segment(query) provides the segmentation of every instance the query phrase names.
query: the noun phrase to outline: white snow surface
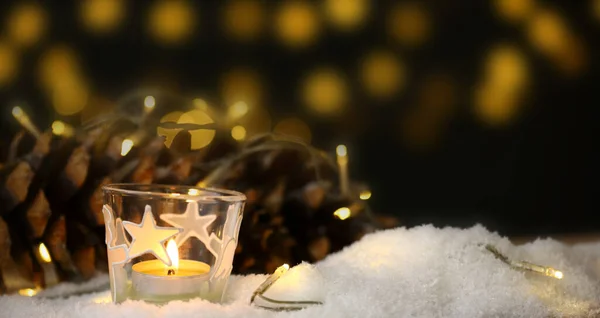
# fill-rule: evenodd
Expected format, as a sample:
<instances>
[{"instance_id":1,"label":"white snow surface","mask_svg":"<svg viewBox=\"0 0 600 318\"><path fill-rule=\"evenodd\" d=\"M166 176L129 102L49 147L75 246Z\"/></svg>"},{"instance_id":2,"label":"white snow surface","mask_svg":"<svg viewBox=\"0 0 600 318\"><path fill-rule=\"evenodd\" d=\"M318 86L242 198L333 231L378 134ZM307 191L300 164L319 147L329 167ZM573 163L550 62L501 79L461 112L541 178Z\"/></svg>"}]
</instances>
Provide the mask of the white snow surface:
<instances>
[{"instance_id":1,"label":"white snow surface","mask_svg":"<svg viewBox=\"0 0 600 318\"><path fill-rule=\"evenodd\" d=\"M568 245L549 239L540 239L524 245L514 246L509 240L478 226L467 229L446 228L440 229L429 225L409 229L401 228L377 232L366 236L356 243L312 266L302 263L288 272L291 277L300 277L295 283L284 282L285 276L273 286L268 295L274 298L304 300L322 300L324 304L293 312L274 312L248 305L253 290L266 279L267 275L231 276L224 304L215 304L199 299L184 302L178 301L161 306L129 300L121 304L111 304L109 291L64 298L25 297L14 295L0 297L0 318L75 317L103 318L134 317L204 317L450 317L600 317L600 243ZM514 270L493 256L479 243L491 243L510 258L553 267L565 273L562 280ZM55 296L65 292L105 284L108 279L103 275L84 285L64 284L45 291L40 295ZM286 286L295 286L295 292L286 291Z\"/></svg>"}]
</instances>

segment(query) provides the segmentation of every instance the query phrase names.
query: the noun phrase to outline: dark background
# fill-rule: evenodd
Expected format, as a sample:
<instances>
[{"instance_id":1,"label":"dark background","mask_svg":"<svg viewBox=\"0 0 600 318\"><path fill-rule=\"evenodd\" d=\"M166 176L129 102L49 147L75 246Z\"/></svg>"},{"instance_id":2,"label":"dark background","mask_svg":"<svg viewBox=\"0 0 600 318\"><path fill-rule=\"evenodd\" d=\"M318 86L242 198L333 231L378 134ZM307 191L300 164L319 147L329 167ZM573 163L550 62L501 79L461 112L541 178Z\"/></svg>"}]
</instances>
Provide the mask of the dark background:
<instances>
[{"instance_id":1,"label":"dark background","mask_svg":"<svg viewBox=\"0 0 600 318\"><path fill-rule=\"evenodd\" d=\"M323 9L325 1L295 1L312 8L319 26L309 45L288 45L277 36L276 16L289 1L250 1L263 12L262 26L255 37L240 40L230 34L222 21L229 4L240 1L203 1L161 0L153 1L115 1L123 12L114 27L99 31L87 26L80 10L86 1L1 1L0 6L0 87L2 153L19 127L10 112L19 103L41 129L47 128L56 118L80 126L82 113L65 116L56 113L48 91L40 81L39 68L45 54L56 47L66 47L74 52L89 91L89 108L97 107L95 100L114 102L131 91L150 86L209 101L210 106L224 111L230 102L221 90L224 76L235 70L252 70L262 86L262 98L254 106L268 110L271 128L280 120L295 115L310 127L313 145L331 152L339 142L348 145L351 177L369 184L373 194L370 202L375 211L397 215L404 226L432 223L437 225L468 226L478 223L506 235L539 235L597 231L599 224L598 210L597 135L600 80L597 61L600 26L599 1L533 1L528 13L512 20L501 9L503 3L518 5L518 1L357 1L369 8L362 23L348 31L337 29ZM499 44L507 44L520 52L529 73L523 93L507 120L481 117L474 96L484 77L485 59ZM301 89L307 74L321 67L333 68L346 84L344 107L333 115L324 116L307 108ZM385 98L372 97L363 87L359 69L365 56L374 50L388 51L402 64L404 81ZM161 41L147 27L153 9L165 2L176 2L192 12L191 34L176 41ZM417 6L429 27L417 42L399 39L390 29L390 16L396 7ZM31 44L19 44L18 37L11 33L11 18L22 5L34 7L34 24L41 15L43 22L39 37ZM541 49L529 31L536 18L548 11L558 18L561 34L551 22L540 29L559 39L555 48ZM14 70L2 80L2 64L14 66Z\"/></svg>"}]
</instances>

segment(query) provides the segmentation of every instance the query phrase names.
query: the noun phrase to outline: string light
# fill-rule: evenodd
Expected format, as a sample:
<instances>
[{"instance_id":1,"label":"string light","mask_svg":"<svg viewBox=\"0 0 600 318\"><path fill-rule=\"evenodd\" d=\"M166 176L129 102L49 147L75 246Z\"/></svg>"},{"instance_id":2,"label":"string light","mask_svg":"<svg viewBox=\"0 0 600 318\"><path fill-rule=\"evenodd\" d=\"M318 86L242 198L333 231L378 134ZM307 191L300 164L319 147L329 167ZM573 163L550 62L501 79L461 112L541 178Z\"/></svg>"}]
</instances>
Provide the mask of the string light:
<instances>
[{"instance_id":1,"label":"string light","mask_svg":"<svg viewBox=\"0 0 600 318\"><path fill-rule=\"evenodd\" d=\"M349 218L351 215L351 210L347 207L340 207L342 208L338 208L333 214L334 216L341 220L345 220Z\"/></svg>"},{"instance_id":2,"label":"string light","mask_svg":"<svg viewBox=\"0 0 600 318\"><path fill-rule=\"evenodd\" d=\"M21 289L18 291L19 295L28 297L32 297L36 295L41 289L39 288L31 289L33 288L27 288L25 289Z\"/></svg>"},{"instance_id":3,"label":"string light","mask_svg":"<svg viewBox=\"0 0 600 318\"><path fill-rule=\"evenodd\" d=\"M393 53L386 51L375 51L368 55L362 62L361 75L363 83L367 92L374 97L385 98L393 96L405 82L404 68Z\"/></svg>"},{"instance_id":4,"label":"string light","mask_svg":"<svg viewBox=\"0 0 600 318\"><path fill-rule=\"evenodd\" d=\"M119 26L125 15L125 4L123 0L86 0L81 2L80 10L80 15L83 25L90 31L96 33L107 33L115 30Z\"/></svg>"},{"instance_id":5,"label":"string light","mask_svg":"<svg viewBox=\"0 0 600 318\"><path fill-rule=\"evenodd\" d=\"M21 107L17 106L15 106L12 110L12 114L13 116L21 125L24 128L32 135L37 139L39 139L41 134L39 130L30 120L28 115L23 111Z\"/></svg>"},{"instance_id":6,"label":"string light","mask_svg":"<svg viewBox=\"0 0 600 318\"><path fill-rule=\"evenodd\" d=\"M405 3L400 3L391 8L387 21L387 26L389 34L400 43L406 45L414 47L421 45L428 39L432 28L431 25L431 19L428 12L425 10L419 2L407 2Z\"/></svg>"},{"instance_id":7,"label":"string light","mask_svg":"<svg viewBox=\"0 0 600 318\"><path fill-rule=\"evenodd\" d=\"M273 132L278 134L295 137L301 140L307 144L310 144L312 138L310 128L305 122L298 118L293 117L291 118L287 118L280 121L274 126Z\"/></svg>"},{"instance_id":8,"label":"string light","mask_svg":"<svg viewBox=\"0 0 600 318\"><path fill-rule=\"evenodd\" d=\"M331 116L341 113L347 100L347 86L341 75L330 69L321 69L310 74L306 79L303 86L303 97L306 104L310 110L319 115L326 116Z\"/></svg>"},{"instance_id":9,"label":"string light","mask_svg":"<svg viewBox=\"0 0 600 318\"><path fill-rule=\"evenodd\" d=\"M241 101L239 101L230 106L230 107L228 111L228 114L231 119L238 119L244 116L248 111L248 106L245 102Z\"/></svg>"},{"instance_id":10,"label":"string light","mask_svg":"<svg viewBox=\"0 0 600 318\"><path fill-rule=\"evenodd\" d=\"M276 33L282 42L290 47L297 48L305 47L311 44L316 40L319 30L320 25L315 7L310 2L302 0L290 0L282 3L278 9L275 20Z\"/></svg>"},{"instance_id":11,"label":"string light","mask_svg":"<svg viewBox=\"0 0 600 318\"><path fill-rule=\"evenodd\" d=\"M237 40L248 41L255 39L259 36L265 25L265 12L262 2L255 0L233 0L235 1L230 1L225 5L223 22L226 30L230 36Z\"/></svg>"},{"instance_id":12,"label":"string light","mask_svg":"<svg viewBox=\"0 0 600 318\"><path fill-rule=\"evenodd\" d=\"M7 33L12 42L20 46L31 46L39 41L46 29L46 15L43 8L40 5L33 2L27 2L16 6L9 14L7 20Z\"/></svg>"},{"instance_id":13,"label":"string light","mask_svg":"<svg viewBox=\"0 0 600 318\"><path fill-rule=\"evenodd\" d=\"M278 300L264 296L266 291L289 270L289 264L284 264L279 267L254 291L249 302L258 307L269 310L278 311L291 311L304 309L308 305L320 305L323 303L319 301L300 301ZM273 305L274 307L258 305L255 302L256 297Z\"/></svg>"},{"instance_id":14,"label":"string light","mask_svg":"<svg viewBox=\"0 0 600 318\"><path fill-rule=\"evenodd\" d=\"M540 274L557 279L563 279L564 275L562 271L550 267L533 264L525 261L513 261L503 254L495 247L492 245L488 244L484 247L490 252L497 258L511 267L515 269L534 272Z\"/></svg>"},{"instance_id":15,"label":"string light","mask_svg":"<svg viewBox=\"0 0 600 318\"><path fill-rule=\"evenodd\" d=\"M366 0L326 0L324 3L324 11L331 24L343 31L351 31L356 29L364 23L368 15L370 7L370 1Z\"/></svg>"},{"instance_id":16,"label":"string light","mask_svg":"<svg viewBox=\"0 0 600 318\"><path fill-rule=\"evenodd\" d=\"M51 128L54 135L68 137L73 136L74 132L74 131L73 127L59 120L57 120L52 123Z\"/></svg>"},{"instance_id":17,"label":"string light","mask_svg":"<svg viewBox=\"0 0 600 318\"><path fill-rule=\"evenodd\" d=\"M124 140L123 140L121 148L121 156L125 156L130 152L134 145L134 142L130 139L126 139Z\"/></svg>"},{"instance_id":18,"label":"string light","mask_svg":"<svg viewBox=\"0 0 600 318\"><path fill-rule=\"evenodd\" d=\"M170 45L179 44L188 39L193 33L197 20L195 13L195 9L190 5L189 1L183 0L160 0L153 5L150 9L149 22L149 32L153 35L156 40L162 44Z\"/></svg>"},{"instance_id":19,"label":"string light","mask_svg":"<svg viewBox=\"0 0 600 318\"><path fill-rule=\"evenodd\" d=\"M154 108L156 103L155 100L156 99L152 96L146 96L144 100L144 108L146 113L150 113Z\"/></svg>"},{"instance_id":20,"label":"string light","mask_svg":"<svg viewBox=\"0 0 600 318\"><path fill-rule=\"evenodd\" d=\"M364 190L360 192L359 197L362 200L368 200L370 199L372 194L371 191L367 190Z\"/></svg>"},{"instance_id":21,"label":"string light","mask_svg":"<svg viewBox=\"0 0 600 318\"><path fill-rule=\"evenodd\" d=\"M12 81L15 76L17 72L17 67L19 60L18 56L11 46L5 43L0 42L0 87Z\"/></svg>"},{"instance_id":22,"label":"string light","mask_svg":"<svg viewBox=\"0 0 600 318\"><path fill-rule=\"evenodd\" d=\"M500 17L509 22L521 22L527 19L534 10L535 8L535 0L495 0L494 3L496 10Z\"/></svg>"},{"instance_id":23,"label":"string light","mask_svg":"<svg viewBox=\"0 0 600 318\"><path fill-rule=\"evenodd\" d=\"M38 248L39 254L43 262L50 263L52 260L48 250L45 245L44 243L40 243Z\"/></svg>"},{"instance_id":24,"label":"string light","mask_svg":"<svg viewBox=\"0 0 600 318\"><path fill-rule=\"evenodd\" d=\"M243 126L239 125L235 126L234 126L231 131L231 135L235 140L239 141L243 141L246 137L246 130Z\"/></svg>"}]
</instances>

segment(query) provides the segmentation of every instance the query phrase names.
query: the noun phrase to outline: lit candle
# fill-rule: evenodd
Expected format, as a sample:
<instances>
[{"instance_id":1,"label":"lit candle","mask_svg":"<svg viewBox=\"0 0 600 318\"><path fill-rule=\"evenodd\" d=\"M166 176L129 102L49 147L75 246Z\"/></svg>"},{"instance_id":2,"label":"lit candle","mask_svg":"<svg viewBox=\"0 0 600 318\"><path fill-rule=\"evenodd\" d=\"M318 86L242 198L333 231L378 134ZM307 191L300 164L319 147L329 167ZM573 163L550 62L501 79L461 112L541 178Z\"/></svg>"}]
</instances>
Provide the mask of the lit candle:
<instances>
[{"instance_id":1,"label":"lit candle","mask_svg":"<svg viewBox=\"0 0 600 318\"><path fill-rule=\"evenodd\" d=\"M12 109L12 114L19 123L30 133L37 139L39 139L41 134L39 130L30 120L27 114L18 106L17 106Z\"/></svg>"},{"instance_id":2,"label":"lit candle","mask_svg":"<svg viewBox=\"0 0 600 318\"><path fill-rule=\"evenodd\" d=\"M345 145L338 145L336 149L338 168L339 166L339 176L340 190L342 194L347 196L349 193L349 187L348 166L348 162L347 149Z\"/></svg>"},{"instance_id":3,"label":"lit candle","mask_svg":"<svg viewBox=\"0 0 600 318\"><path fill-rule=\"evenodd\" d=\"M173 300L184 300L202 296L207 299L211 300L208 289L208 284L210 268L208 264L202 262L190 260L179 260L179 255L177 247L174 241L170 240L167 245L167 253L172 261L172 265L168 266L160 260L143 261L132 265L132 297L151 302L161 303Z\"/></svg>"}]
</instances>

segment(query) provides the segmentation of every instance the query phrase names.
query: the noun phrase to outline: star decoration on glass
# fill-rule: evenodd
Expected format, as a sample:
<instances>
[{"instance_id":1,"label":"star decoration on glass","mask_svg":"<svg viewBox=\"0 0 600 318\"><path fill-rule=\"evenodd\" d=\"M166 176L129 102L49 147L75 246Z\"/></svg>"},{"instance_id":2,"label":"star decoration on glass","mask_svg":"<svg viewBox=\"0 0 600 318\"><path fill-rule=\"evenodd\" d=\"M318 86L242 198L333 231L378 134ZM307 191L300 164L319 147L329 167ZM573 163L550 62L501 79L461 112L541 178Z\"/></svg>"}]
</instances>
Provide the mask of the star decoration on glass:
<instances>
[{"instance_id":1,"label":"star decoration on glass","mask_svg":"<svg viewBox=\"0 0 600 318\"><path fill-rule=\"evenodd\" d=\"M123 225L127 231L132 237L132 241L129 250L129 258L133 258L147 253L151 253L168 266L172 265L171 260L166 251L164 242L173 236L181 232L182 228L162 227L157 226L151 211L151 207L147 204L141 223L139 224L127 221L122 221Z\"/></svg>"},{"instance_id":2,"label":"star decoration on glass","mask_svg":"<svg viewBox=\"0 0 600 318\"><path fill-rule=\"evenodd\" d=\"M210 215L200 216L197 202L193 201L188 203L186 210L183 214L163 214L159 217L164 221L176 227L182 228L184 230L174 239L178 247L182 245L189 237L197 237L207 248L210 246L210 238L208 232L208 226L216 219L216 215Z\"/></svg>"}]
</instances>

